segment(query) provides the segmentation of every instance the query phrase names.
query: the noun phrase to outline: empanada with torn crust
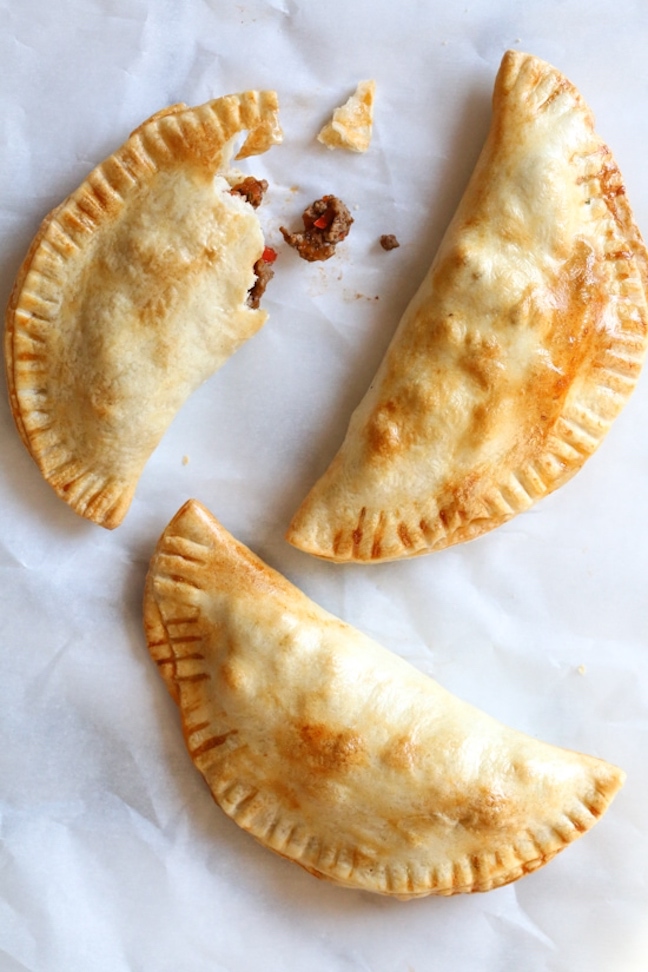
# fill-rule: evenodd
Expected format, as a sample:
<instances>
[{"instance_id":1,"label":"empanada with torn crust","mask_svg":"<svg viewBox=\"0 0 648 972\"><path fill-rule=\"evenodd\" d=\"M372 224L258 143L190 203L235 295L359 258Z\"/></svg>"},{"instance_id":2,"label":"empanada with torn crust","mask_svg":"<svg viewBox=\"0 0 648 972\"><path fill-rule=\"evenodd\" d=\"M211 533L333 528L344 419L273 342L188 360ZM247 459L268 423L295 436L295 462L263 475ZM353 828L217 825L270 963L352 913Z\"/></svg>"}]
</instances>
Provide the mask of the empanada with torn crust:
<instances>
[{"instance_id":1,"label":"empanada with torn crust","mask_svg":"<svg viewBox=\"0 0 648 972\"><path fill-rule=\"evenodd\" d=\"M242 131L249 133L236 159L262 152L281 140L276 93L251 91L211 101L197 108L176 105L157 113L130 136L123 146L96 168L76 191L44 220L19 272L6 315L6 358L11 407L21 436L45 478L76 512L110 529L120 524L146 461L187 396L264 324L267 314L247 303L265 250L259 220L245 194L231 191L243 176L229 168L235 140Z\"/></svg>"},{"instance_id":2,"label":"empanada with torn crust","mask_svg":"<svg viewBox=\"0 0 648 972\"><path fill-rule=\"evenodd\" d=\"M265 846L335 884L401 897L490 890L540 867L597 821L624 780L623 772L601 760L554 747L507 728L456 697L363 634L324 611L232 537L201 504L189 500L164 531L151 562L145 589L144 618L149 649L180 711L187 748L221 809Z\"/></svg>"},{"instance_id":3,"label":"empanada with torn crust","mask_svg":"<svg viewBox=\"0 0 648 972\"><path fill-rule=\"evenodd\" d=\"M494 88L492 126L473 175L429 272L404 315L375 378L353 416L340 451L294 515L287 537L292 544L314 555L337 561L377 562L421 554L474 538L504 523L567 481L597 448L635 386L646 350L648 258L626 197L622 179L611 152L594 131L593 116L576 88L557 70L533 56L509 51L504 57Z\"/></svg>"}]
</instances>

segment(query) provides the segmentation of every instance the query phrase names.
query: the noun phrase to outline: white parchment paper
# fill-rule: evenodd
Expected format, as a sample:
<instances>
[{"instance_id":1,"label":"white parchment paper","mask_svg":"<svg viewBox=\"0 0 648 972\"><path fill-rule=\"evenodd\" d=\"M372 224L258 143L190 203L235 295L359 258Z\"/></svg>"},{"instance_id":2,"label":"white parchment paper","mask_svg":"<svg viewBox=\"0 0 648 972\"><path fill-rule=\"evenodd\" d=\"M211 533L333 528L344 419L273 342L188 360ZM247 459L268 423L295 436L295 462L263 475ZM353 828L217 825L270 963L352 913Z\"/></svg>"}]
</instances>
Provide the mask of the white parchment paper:
<instances>
[{"instance_id":1,"label":"white parchment paper","mask_svg":"<svg viewBox=\"0 0 648 972\"><path fill-rule=\"evenodd\" d=\"M127 520L112 534L79 519L45 485L16 432L3 394L0 409L0 971L185 972L360 972L483 972L640 972L648 967L647 772L648 378L644 378L602 447L570 485L482 540L408 563L356 568L319 563L282 540L291 513L333 454L406 304L428 265L464 188L487 131L493 79L505 48L528 50L554 63L580 87L619 163L638 222L648 235L648 8L643 0L491 0L443 2L248 0L1 0L0 5L0 291L4 302L39 221L149 114L177 100L191 104L250 87L273 87L280 94L285 143L246 166L272 186L260 214L269 243L281 250L266 300L270 321L184 407L146 468ZM329 886L260 847L219 812L185 752L176 711L145 650L140 602L148 559L164 525L190 495L204 501L233 533L325 606L499 719L542 739L607 758L629 772L626 786L599 825L540 872L490 894L402 903ZM342 196L356 219L348 240L329 263L309 266L280 244L279 224L299 227L301 209L326 191ZM365 157L329 152L313 140L321 125L364 77L377 80L374 141ZM380 233L396 233L402 246L387 254L377 245Z\"/></svg>"}]
</instances>

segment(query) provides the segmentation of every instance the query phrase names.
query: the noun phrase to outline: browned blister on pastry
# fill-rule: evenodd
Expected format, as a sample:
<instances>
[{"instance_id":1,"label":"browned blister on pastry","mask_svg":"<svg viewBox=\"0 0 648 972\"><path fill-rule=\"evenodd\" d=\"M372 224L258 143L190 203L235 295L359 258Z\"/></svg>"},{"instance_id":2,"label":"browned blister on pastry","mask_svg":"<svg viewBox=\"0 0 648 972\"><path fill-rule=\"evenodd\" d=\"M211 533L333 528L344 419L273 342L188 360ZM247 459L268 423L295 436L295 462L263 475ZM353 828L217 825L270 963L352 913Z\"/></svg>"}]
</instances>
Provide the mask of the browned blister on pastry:
<instances>
[{"instance_id":1,"label":"browned blister on pastry","mask_svg":"<svg viewBox=\"0 0 648 972\"><path fill-rule=\"evenodd\" d=\"M646 350L648 258L627 200L621 175L609 149L595 132L592 114L575 87L557 70L535 57L509 51L504 57L495 85L490 133L471 180L429 272L406 311L370 389L352 417L344 443L327 471L311 490L291 523L287 539L301 549L331 560L373 562L418 555L477 537L505 522L566 482L597 448L635 386Z\"/></svg>"},{"instance_id":2,"label":"browned blister on pastry","mask_svg":"<svg viewBox=\"0 0 648 972\"><path fill-rule=\"evenodd\" d=\"M363 634L324 611L232 537L201 504L189 500L164 531L151 562L145 590L144 617L149 650L179 708L188 751L221 808L265 846L335 884L406 898L493 889L540 867L596 823L625 779L622 771L604 761L549 745L506 727L458 698Z\"/></svg>"},{"instance_id":3,"label":"browned blister on pastry","mask_svg":"<svg viewBox=\"0 0 648 972\"><path fill-rule=\"evenodd\" d=\"M281 140L276 93L267 91L228 96L193 109L179 104L159 112L135 130L126 143L92 172L83 184L45 219L20 270L6 314L6 357L11 406L20 434L47 481L78 513L108 528L118 526L127 510L143 467L185 398L265 323L266 313L249 306L247 297L255 282L254 266L264 253L264 239L253 205L261 200L264 184L259 181L252 201L241 174L229 168L238 133L248 133L236 159L262 152Z\"/></svg>"}]
</instances>

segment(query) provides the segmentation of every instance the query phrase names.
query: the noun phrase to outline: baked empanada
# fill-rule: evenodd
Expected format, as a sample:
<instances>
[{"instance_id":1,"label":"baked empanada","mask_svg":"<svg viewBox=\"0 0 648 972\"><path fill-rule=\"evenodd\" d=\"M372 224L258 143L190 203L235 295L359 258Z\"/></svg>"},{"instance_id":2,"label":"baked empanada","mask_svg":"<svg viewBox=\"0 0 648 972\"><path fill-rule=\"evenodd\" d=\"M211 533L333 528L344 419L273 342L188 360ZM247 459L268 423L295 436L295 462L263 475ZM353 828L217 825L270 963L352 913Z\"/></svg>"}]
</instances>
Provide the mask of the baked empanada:
<instances>
[{"instance_id":1,"label":"baked empanada","mask_svg":"<svg viewBox=\"0 0 648 972\"><path fill-rule=\"evenodd\" d=\"M598 759L550 746L506 727L456 697L369 638L324 611L227 533L204 507L190 500L165 529L153 556L146 584L144 613L148 647L180 711L187 749L222 809L263 844L317 876L341 885L403 897L490 890L540 867L597 821L624 780L624 772Z\"/></svg>"},{"instance_id":2,"label":"baked empanada","mask_svg":"<svg viewBox=\"0 0 648 972\"><path fill-rule=\"evenodd\" d=\"M647 346L647 253L632 216L620 173L609 149L594 131L592 114L574 86L552 66L526 54L507 52L495 82L491 129L474 173L429 272L404 315L375 378L352 418L341 450L295 514L287 535L292 545L331 560L374 562L422 554L479 536L505 522L566 482L596 449L635 386Z\"/></svg>"},{"instance_id":3,"label":"baked empanada","mask_svg":"<svg viewBox=\"0 0 648 972\"><path fill-rule=\"evenodd\" d=\"M229 166L239 132L249 132L236 159L262 152L281 140L276 93L267 91L227 96L193 109L179 104L159 112L133 132L125 144L93 171L84 183L44 220L20 270L6 315L6 359L11 406L20 434L47 481L76 512L110 529L120 524L145 463L186 397L263 325L268 314L245 303L255 283L255 267L264 255L264 240L257 217L245 194L230 191L242 177Z\"/></svg>"}]
</instances>

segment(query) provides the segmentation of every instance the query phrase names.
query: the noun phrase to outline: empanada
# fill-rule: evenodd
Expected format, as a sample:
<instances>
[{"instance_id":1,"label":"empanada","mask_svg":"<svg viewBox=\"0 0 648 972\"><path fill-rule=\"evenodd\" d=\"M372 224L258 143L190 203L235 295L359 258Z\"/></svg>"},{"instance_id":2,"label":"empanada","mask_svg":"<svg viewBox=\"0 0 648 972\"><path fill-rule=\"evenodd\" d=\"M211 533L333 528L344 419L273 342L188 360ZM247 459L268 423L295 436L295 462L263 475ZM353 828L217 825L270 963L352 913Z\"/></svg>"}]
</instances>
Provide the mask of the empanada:
<instances>
[{"instance_id":1,"label":"empanada","mask_svg":"<svg viewBox=\"0 0 648 972\"><path fill-rule=\"evenodd\" d=\"M265 846L335 884L403 897L490 890L539 868L597 821L624 780L624 772L598 759L550 746L506 727L454 696L369 638L324 611L227 533L204 507L190 500L170 523L160 539L148 573L143 611L149 650L179 708L188 751L222 809Z\"/></svg>"},{"instance_id":2,"label":"empanada","mask_svg":"<svg viewBox=\"0 0 648 972\"><path fill-rule=\"evenodd\" d=\"M230 191L242 176L229 168L237 134L249 132L236 159L259 153L281 140L276 93L265 90L224 97L193 109L179 104L157 113L132 134L123 146L96 168L76 191L44 220L19 272L6 316L6 357L11 406L20 434L47 481L76 512L110 529L118 525L126 513L143 466L186 397L263 325L268 314L245 303L255 281L255 266L264 256L264 241L257 215L244 194Z\"/></svg>"},{"instance_id":3,"label":"empanada","mask_svg":"<svg viewBox=\"0 0 648 972\"><path fill-rule=\"evenodd\" d=\"M566 482L597 448L636 384L646 349L648 257L626 197L621 175L609 149L594 131L592 114L574 86L557 70L533 56L509 51L504 57L494 86L492 127L473 175L429 272L404 315L374 381L352 417L342 448L293 518L287 540L307 552L332 560L374 562L422 554L477 537L505 522Z\"/></svg>"}]
</instances>

